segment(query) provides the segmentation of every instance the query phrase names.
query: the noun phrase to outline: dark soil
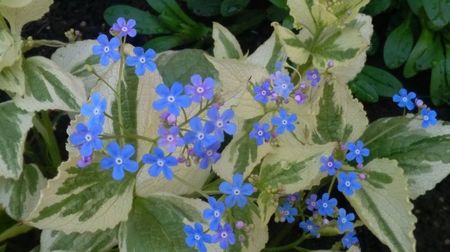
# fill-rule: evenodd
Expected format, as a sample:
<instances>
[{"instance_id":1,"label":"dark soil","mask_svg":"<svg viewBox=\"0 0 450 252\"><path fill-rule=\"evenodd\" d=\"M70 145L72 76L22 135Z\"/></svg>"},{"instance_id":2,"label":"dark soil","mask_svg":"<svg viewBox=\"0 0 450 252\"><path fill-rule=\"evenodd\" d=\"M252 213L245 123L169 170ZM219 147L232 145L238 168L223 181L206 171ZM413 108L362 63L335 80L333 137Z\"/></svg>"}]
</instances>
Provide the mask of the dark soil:
<instances>
[{"instance_id":1,"label":"dark soil","mask_svg":"<svg viewBox=\"0 0 450 252\"><path fill-rule=\"evenodd\" d=\"M103 19L103 11L109 6L116 4L126 4L146 10L150 10L145 0L105 0L101 1L81 0L76 1L56 0L50 11L42 19L25 26L24 37L31 36L37 39L53 39L67 41L63 33L72 28L81 32L84 39L95 39L99 33L108 33L108 28ZM415 206L414 213L419 219L414 233L417 240L417 252L439 252L450 251L450 223L447 219L450 215L450 176L437 185L435 189L420 197L413 202ZM405 80L400 70L390 72L401 80L408 89L417 93L427 104L431 104L429 100L430 71L423 72L414 78ZM243 45L244 50L252 51L270 35L271 29L268 20L246 34L237 37ZM383 98L376 104L364 104L370 121L383 117L398 115L402 112L392 103L390 98ZM366 228L357 230L363 251L389 251L389 249L378 241ZM31 241L38 242L38 233L19 237L13 240L11 247L12 251L25 251L23 241ZM436 107L440 118L446 120L450 120L450 110L448 106ZM29 52L34 55L50 56L54 49L48 48L40 48ZM382 60L379 56L370 56L368 60L368 64L381 67L385 69ZM376 30L385 29L386 17L380 16L374 20ZM260 1L252 0L252 7L257 7L265 8L267 5L266 1ZM134 41L136 45L141 45L149 37L137 37ZM298 236L298 228L292 226L292 239ZM271 230L279 231L282 227L277 224L273 224ZM319 245L313 243L314 247L323 247L323 244L335 241L327 241ZM62 128L61 132L66 131ZM286 242L290 241L289 237Z\"/></svg>"}]
</instances>

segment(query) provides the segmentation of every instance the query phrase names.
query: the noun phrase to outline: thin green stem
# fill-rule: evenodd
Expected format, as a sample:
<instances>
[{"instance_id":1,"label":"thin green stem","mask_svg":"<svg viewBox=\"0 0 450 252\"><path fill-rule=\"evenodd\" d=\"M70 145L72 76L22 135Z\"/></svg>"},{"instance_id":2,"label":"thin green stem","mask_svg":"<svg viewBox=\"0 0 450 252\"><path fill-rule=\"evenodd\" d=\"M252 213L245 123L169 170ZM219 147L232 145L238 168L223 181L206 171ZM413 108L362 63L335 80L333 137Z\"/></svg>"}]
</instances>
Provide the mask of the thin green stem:
<instances>
[{"instance_id":1,"label":"thin green stem","mask_svg":"<svg viewBox=\"0 0 450 252\"><path fill-rule=\"evenodd\" d=\"M118 94L116 90L101 76L94 70L92 70L92 73L101 81L109 88L113 91L116 96L118 96Z\"/></svg>"},{"instance_id":2,"label":"thin green stem","mask_svg":"<svg viewBox=\"0 0 450 252\"><path fill-rule=\"evenodd\" d=\"M379 134L373 138L365 142L366 147L367 146L371 143L384 135L388 133L392 130L399 126L403 126L401 125L395 125L391 127L390 127L383 131Z\"/></svg>"},{"instance_id":3,"label":"thin green stem","mask_svg":"<svg viewBox=\"0 0 450 252\"><path fill-rule=\"evenodd\" d=\"M291 250L297 247L297 245L301 244L302 242L308 238L308 235L302 234L302 235L300 238L293 242L289 244L282 246L276 247L272 247L266 248L262 250L263 252L278 251L286 251Z\"/></svg>"},{"instance_id":4,"label":"thin green stem","mask_svg":"<svg viewBox=\"0 0 450 252\"><path fill-rule=\"evenodd\" d=\"M328 194L330 194L336 180L336 176L333 176L332 180L328 189Z\"/></svg>"},{"instance_id":5,"label":"thin green stem","mask_svg":"<svg viewBox=\"0 0 450 252\"><path fill-rule=\"evenodd\" d=\"M125 37L120 47L120 54L121 56L119 68L119 76L117 86L117 97L118 103L117 101L118 117L119 125L123 125L122 104L121 94L122 88L122 86L121 88L124 71L124 53ZM121 136L125 136L123 127L119 127L120 133ZM122 146L124 145L124 138L119 136L119 141Z\"/></svg>"},{"instance_id":6,"label":"thin green stem","mask_svg":"<svg viewBox=\"0 0 450 252\"><path fill-rule=\"evenodd\" d=\"M197 188L193 185L180 177L175 174L174 173L174 178L182 183L186 186L193 190L194 191L201 195L205 198L207 199L208 197L208 195L204 192Z\"/></svg>"},{"instance_id":7,"label":"thin green stem","mask_svg":"<svg viewBox=\"0 0 450 252\"><path fill-rule=\"evenodd\" d=\"M208 106L212 104L211 103L207 103L204 108L201 109L188 120L185 121L179 125L177 126L180 128L187 124L191 119L195 117L200 115L202 113L210 107Z\"/></svg>"},{"instance_id":8,"label":"thin green stem","mask_svg":"<svg viewBox=\"0 0 450 252\"><path fill-rule=\"evenodd\" d=\"M153 143L155 143L158 141L155 139L146 137L141 135L130 134L127 134L123 135L101 135L99 136L103 139L107 139L124 138L130 138L138 140L142 140Z\"/></svg>"}]
</instances>

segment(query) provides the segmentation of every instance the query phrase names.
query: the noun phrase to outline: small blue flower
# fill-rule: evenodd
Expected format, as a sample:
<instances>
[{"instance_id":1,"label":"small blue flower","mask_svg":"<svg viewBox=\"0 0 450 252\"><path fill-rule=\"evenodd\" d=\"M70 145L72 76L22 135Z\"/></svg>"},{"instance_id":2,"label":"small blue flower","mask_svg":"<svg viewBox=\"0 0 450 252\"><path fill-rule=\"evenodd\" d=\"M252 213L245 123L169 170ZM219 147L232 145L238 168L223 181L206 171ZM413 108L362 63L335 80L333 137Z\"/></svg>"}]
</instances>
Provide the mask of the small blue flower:
<instances>
[{"instance_id":1,"label":"small blue flower","mask_svg":"<svg viewBox=\"0 0 450 252\"><path fill-rule=\"evenodd\" d=\"M235 237L234 233L230 224L225 224L224 226L220 225L219 226L217 230L217 232L213 237L213 243L219 243L219 245L222 249L226 250L227 249L229 245L231 245L235 244Z\"/></svg>"},{"instance_id":2,"label":"small blue flower","mask_svg":"<svg viewBox=\"0 0 450 252\"><path fill-rule=\"evenodd\" d=\"M307 70L306 75L307 80L309 80L311 84L311 86L315 87L320 81L321 80L320 75L317 69L313 69L311 70Z\"/></svg>"},{"instance_id":3,"label":"small blue flower","mask_svg":"<svg viewBox=\"0 0 450 252\"><path fill-rule=\"evenodd\" d=\"M298 213L298 212L297 208L293 207L287 202L286 201L283 205L278 207L278 211L281 217L280 216L280 221L283 222L287 221L288 223L292 223L295 221L295 217Z\"/></svg>"},{"instance_id":4,"label":"small blue flower","mask_svg":"<svg viewBox=\"0 0 450 252\"><path fill-rule=\"evenodd\" d=\"M322 166L320 167L320 171L323 172L328 172L328 175L333 176L336 174L336 170L342 167L342 163L339 161L334 159L333 156L325 157L327 156L322 156L321 158Z\"/></svg>"},{"instance_id":5,"label":"small blue flower","mask_svg":"<svg viewBox=\"0 0 450 252\"><path fill-rule=\"evenodd\" d=\"M272 77L273 78L274 86L274 92L285 99L288 99L289 96L294 87L294 86L289 75L287 74L282 73L281 71L277 71Z\"/></svg>"},{"instance_id":6,"label":"small blue flower","mask_svg":"<svg viewBox=\"0 0 450 252\"><path fill-rule=\"evenodd\" d=\"M355 231L354 231L347 233L343 236L342 241L343 246L347 249L348 249L359 242L357 237Z\"/></svg>"},{"instance_id":7,"label":"small blue flower","mask_svg":"<svg viewBox=\"0 0 450 252\"><path fill-rule=\"evenodd\" d=\"M95 150L96 151L101 150L103 146L102 140L99 137L102 131L101 125L95 124L91 124L88 126L82 123L78 123L76 126L76 132L70 135L69 139L72 144L79 147L81 156L86 157L91 156Z\"/></svg>"},{"instance_id":8,"label":"small blue flower","mask_svg":"<svg viewBox=\"0 0 450 252\"><path fill-rule=\"evenodd\" d=\"M282 108L279 112L280 117L275 117L277 116L272 117L272 124L276 126L276 130L275 131L278 135L283 134L285 130L292 132L295 130L295 123L297 119L297 115L295 114L291 114L289 115L286 110Z\"/></svg>"},{"instance_id":9,"label":"small blue flower","mask_svg":"<svg viewBox=\"0 0 450 252\"><path fill-rule=\"evenodd\" d=\"M233 182L231 183L225 181L220 184L219 189L221 193L228 194L225 200L225 203L228 208L230 208L237 204L240 208L244 207L247 203L247 197L254 193L253 192L254 189L252 185L248 183L243 183L244 180L242 174L235 174L233 177Z\"/></svg>"},{"instance_id":10,"label":"small blue flower","mask_svg":"<svg viewBox=\"0 0 450 252\"><path fill-rule=\"evenodd\" d=\"M347 172L343 172L338 175L338 190L348 196L352 196L353 192L361 189L361 185L358 180L358 176L355 172L351 172L345 173Z\"/></svg>"},{"instance_id":11,"label":"small blue flower","mask_svg":"<svg viewBox=\"0 0 450 252\"><path fill-rule=\"evenodd\" d=\"M179 128L176 126L172 126L171 128L167 129L161 126L158 130L159 139L158 142L158 146L161 147L165 148L169 152L175 152L177 147L182 146L184 145L184 141L179 135Z\"/></svg>"},{"instance_id":12,"label":"small blue flower","mask_svg":"<svg viewBox=\"0 0 450 252\"><path fill-rule=\"evenodd\" d=\"M203 230L203 226L199 223L195 223L193 227L189 225L185 225L184 227L184 231L186 235L185 241L188 246L192 248L196 247L200 252L206 252L207 250L205 243L211 243L212 241L212 237L204 232Z\"/></svg>"},{"instance_id":13,"label":"small blue flower","mask_svg":"<svg viewBox=\"0 0 450 252\"><path fill-rule=\"evenodd\" d=\"M337 225L340 233L342 233L346 231L353 231L353 222L351 222L355 220L355 215L352 213L347 214L345 209L341 208L340 208L338 214L339 212L339 216L337 220Z\"/></svg>"},{"instance_id":14,"label":"small blue flower","mask_svg":"<svg viewBox=\"0 0 450 252\"><path fill-rule=\"evenodd\" d=\"M200 145L196 145L194 146L194 150L195 154L199 157L199 168L202 169L207 169L210 165L215 163L221 158L221 154L217 152L222 144L220 142L216 142L206 148Z\"/></svg>"},{"instance_id":15,"label":"small blue flower","mask_svg":"<svg viewBox=\"0 0 450 252\"><path fill-rule=\"evenodd\" d=\"M229 109L225 110L221 116L219 112L219 111L216 107L212 107L207 111L207 115L209 119L205 124L209 124L208 128L213 128L216 135L222 142L224 138L224 132L230 135L234 135L236 132L236 128L237 130L236 124L235 124L230 121L234 118L234 114L233 110Z\"/></svg>"},{"instance_id":16,"label":"small blue flower","mask_svg":"<svg viewBox=\"0 0 450 252\"><path fill-rule=\"evenodd\" d=\"M135 154L135 149L133 145L127 144L121 149L117 142L112 142L106 147L107 151L110 156L108 157L104 157L101 161L99 166L103 169L108 169L113 168L112 177L116 180L122 180L125 175L125 170L132 173L136 172L138 169L138 162L129 159Z\"/></svg>"},{"instance_id":17,"label":"small blue flower","mask_svg":"<svg viewBox=\"0 0 450 252\"><path fill-rule=\"evenodd\" d=\"M149 175L153 177L155 177L159 176L161 172L163 173L164 177L168 180L172 180L174 175L172 170L171 168L172 166L176 166L178 163L176 158L172 156L165 156L164 151L159 148L155 148L151 154L145 154L142 158L143 163L147 164L151 164L148 170Z\"/></svg>"},{"instance_id":18,"label":"small blue flower","mask_svg":"<svg viewBox=\"0 0 450 252\"><path fill-rule=\"evenodd\" d=\"M201 76L197 74L191 76L191 84L193 85L187 85L185 86L185 90L186 94L190 96L194 102L201 103L202 99L203 98L207 100L212 100L214 96L214 89L215 83L214 79L208 77L204 79L203 81Z\"/></svg>"},{"instance_id":19,"label":"small blue flower","mask_svg":"<svg viewBox=\"0 0 450 252\"><path fill-rule=\"evenodd\" d=\"M271 135L269 130L270 128L269 124L265 123L263 124L255 123L253 126L253 130L249 133L249 137L256 140L257 145L261 145L265 142L263 141L268 141L271 139Z\"/></svg>"},{"instance_id":20,"label":"small blue flower","mask_svg":"<svg viewBox=\"0 0 450 252\"><path fill-rule=\"evenodd\" d=\"M96 55L100 56L100 64L104 66L108 65L110 61L110 59L114 62L118 61L120 59L120 55L117 49L119 48L120 44L120 42L118 38L114 37L110 40L109 41L107 36L103 34L102 34L98 36L97 41L101 44L99 45L95 45L92 49L93 54Z\"/></svg>"},{"instance_id":21,"label":"small blue flower","mask_svg":"<svg viewBox=\"0 0 450 252\"><path fill-rule=\"evenodd\" d=\"M317 209L317 196L316 194L312 194L307 200L306 198L307 209L311 211L313 211Z\"/></svg>"},{"instance_id":22,"label":"small blue flower","mask_svg":"<svg viewBox=\"0 0 450 252\"><path fill-rule=\"evenodd\" d=\"M359 140L355 143L357 144L351 143L347 143L346 147L348 151L346 155L346 159L349 161L355 160L356 158L356 162L359 164L363 164L364 160L364 156L365 157L369 156L370 152L369 149L365 148L364 147L364 143L361 141Z\"/></svg>"},{"instance_id":23,"label":"small blue flower","mask_svg":"<svg viewBox=\"0 0 450 252\"><path fill-rule=\"evenodd\" d=\"M300 201L301 197L301 196L297 191L296 193L290 194L287 196L287 200L292 206L295 202Z\"/></svg>"},{"instance_id":24,"label":"small blue flower","mask_svg":"<svg viewBox=\"0 0 450 252\"><path fill-rule=\"evenodd\" d=\"M135 47L133 50L135 56L127 56L126 61L127 66L131 66L135 67L135 75L140 76L144 75L146 69L150 71L150 72L154 72L156 69L156 65L153 59L156 55L156 52L152 49L147 49L147 51L144 51L144 49L140 47Z\"/></svg>"},{"instance_id":25,"label":"small blue flower","mask_svg":"<svg viewBox=\"0 0 450 252\"><path fill-rule=\"evenodd\" d=\"M103 125L104 119L104 113L106 109L107 103L106 99L103 99L99 92L95 92L91 94L90 103L87 103L83 104L80 111L82 115L88 117L90 121L97 121L99 125Z\"/></svg>"},{"instance_id":26,"label":"small blue flower","mask_svg":"<svg viewBox=\"0 0 450 252\"><path fill-rule=\"evenodd\" d=\"M225 211L225 206L223 202L219 201L212 197L208 197L208 202L211 207L212 208L208 208L203 211L203 218L210 221L210 226L209 226L211 230L216 231L220 225L221 219Z\"/></svg>"},{"instance_id":27,"label":"small blue flower","mask_svg":"<svg viewBox=\"0 0 450 252\"><path fill-rule=\"evenodd\" d=\"M201 119L198 117L193 117L189 122L189 124L191 128L191 130L186 133L184 137L184 140L186 144L194 144L194 148L201 150L202 148L206 148L217 142L218 140L217 136L211 135L211 134L214 128L207 124L203 125Z\"/></svg>"},{"instance_id":28,"label":"small blue flower","mask_svg":"<svg viewBox=\"0 0 450 252\"><path fill-rule=\"evenodd\" d=\"M307 220L299 223L299 227L306 233L308 233L315 237L318 237L319 235L318 230L319 232L319 226L316 224L311 220Z\"/></svg>"},{"instance_id":29,"label":"small blue flower","mask_svg":"<svg viewBox=\"0 0 450 252\"><path fill-rule=\"evenodd\" d=\"M116 22L112 25L111 30L114 33L118 34L119 37L123 37L127 36L131 37L135 37L137 33L135 28L134 30L134 28L136 25L136 21L133 19L129 19L128 21L124 18L123 17L119 17Z\"/></svg>"},{"instance_id":30,"label":"small blue flower","mask_svg":"<svg viewBox=\"0 0 450 252\"><path fill-rule=\"evenodd\" d=\"M159 111L163 110L164 108L168 108L168 111L176 116L178 116L180 112L180 108L188 108L191 104L191 99L187 96L182 94L184 90L182 84L178 83L179 82L174 82L170 89L165 85L163 83L159 84L156 88L156 93L163 98L153 102L153 108Z\"/></svg>"},{"instance_id":31,"label":"small blue flower","mask_svg":"<svg viewBox=\"0 0 450 252\"><path fill-rule=\"evenodd\" d=\"M415 105L413 101L412 101L415 97L416 99L416 94L413 92L408 93L406 89L402 88L401 90L400 88L399 94L395 94L393 97L393 101L397 103L397 105L401 108L405 108L405 107L410 111L414 109Z\"/></svg>"},{"instance_id":32,"label":"small blue flower","mask_svg":"<svg viewBox=\"0 0 450 252\"><path fill-rule=\"evenodd\" d=\"M322 196L322 198L317 201L318 211L320 215L324 216L328 216L332 217L334 213L334 208L335 208L337 204L337 200L334 198L329 199L329 195L328 193L324 193Z\"/></svg>"},{"instance_id":33,"label":"small blue flower","mask_svg":"<svg viewBox=\"0 0 450 252\"><path fill-rule=\"evenodd\" d=\"M268 101L272 94L272 92L270 89L270 83L269 81L265 81L260 85L258 85L254 86L253 91L255 96L254 99L259 102L263 104L267 104Z\"/></svg>"},{"instance_id":34,"label":"small blue flower","mask_svg":"<svg viewBox=\"0 0 450 252\"><path fill-rule=\"evenodd\" d=\"M436 125L437 123L437 118L436 120L437 113L433 110L428 109L424 108L421 110L422 120L422 126L423 128L427 128L431 125Z\"/></svg>"}]
</instances>

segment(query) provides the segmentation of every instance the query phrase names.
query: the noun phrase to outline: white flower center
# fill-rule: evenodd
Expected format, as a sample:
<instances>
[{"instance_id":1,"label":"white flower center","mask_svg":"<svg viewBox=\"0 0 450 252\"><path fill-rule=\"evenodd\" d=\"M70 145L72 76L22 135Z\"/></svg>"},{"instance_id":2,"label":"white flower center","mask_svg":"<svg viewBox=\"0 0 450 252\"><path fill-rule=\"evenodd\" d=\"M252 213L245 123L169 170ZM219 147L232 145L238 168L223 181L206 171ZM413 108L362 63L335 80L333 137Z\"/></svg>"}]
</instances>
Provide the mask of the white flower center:
<instances>
[{"instance_id":1,"label":"white flower center","mask_svg":"<svg viewBox=\"0 0 450 252\"><path fill-rule=\"evenodd\" d=\"M128 30L129 29L125 26L123 26L121 30L124 32L127 32Z\"/></svg>"},{"instance_id":2,"label":"white flower center","mask_svg":"<svg viewBox=\"0 0 450 252\"><path fill-rule=\"evenodd\" d=\"M116 158L115 161L117 165L119 165L123 164L123 159L121 158Z\"/></svg>"},{"instance_id":3,"label":"white flower center","mask_svg":"<svg viewBox=\"0 0 450 252\"><path fill-rule=\"evenodd\" d=\"M207 156L212 156L213 155L213 151L212 150L208 150L206 153Z\"/></svg>"},{"instance_id":4,"label":"white flower center","mask_svg":"<svg viewBox=\"0 0 450 252\"><path fill-rule=\"evenodd\" d=\"M316 206L316 202L311 202L311 206Z\"/></svg>"},{"instance_id":5,"label":"white flower center","mask_svg":"<svg viewBox=\"0 0 450 252\"><path fill-rule=\"evenodd\" d=\"M89 142L93 139L92 138L91 134L86 134L85 136L85 140L88 142Z\"/></svg>"},{"instance_id":6,"label":"white flower center","mask_svg":"<svg viewBox=\"0 0 450 252\"><path fill-rule=\"evenodd\" d=\"M257 135L259 136L263 136L264 132L262 130L258 130L260 131L257 131Z\"/></svg>"},{"instance_id":7,"label":"white flower center","mask_svg":"<svg viewBox=\"0 0 450 252\"><path fill-rule=\"evenodd\" d=\"M423 118L424 121L428 121L429 119L429 118L426 114Z\"/></svg>"},{"instance_id":8,"label":"white flower center","mask_svg":"<svg viewBox=\"0 0 450 252\"><path fill-rule=\"evenodd\" d=\"M173 102L175 101L175 97L171 95L167 97L167 100L172 103Z\"/></svg>"},{"instance_id":9,"label":"white flower center","mask_svg":"<svg viewBox=\"0 0 450 252\"><path fill-rule=\"evenodd\" d=\"M144 57L140 57L139 59L140 63L144 64L145 62L146 64L146 58Z\"/></svg>"},{"instance_id":10,"label":"white flower center","mask_svg":"<svg viewBox=\"0 0 450 252\"><path fill-rule=\"evenodd\" d=\"M282 120L282 124L285 125L287 125L288 121L287 123L287 120Z\"/></svg>"},{"instance_id":11,"label":"white flower center","mask_svg":"<svg viewBox=\"0 0 450 252\"><path fill-rule=\"evenodd\" d=\"M200 140L203 140L205 137L204 133L198 133L197 137L199 141Z\"/></svg>"},{"instance_id":12,"label":"white flower center","mask_svg":"<svg viewBox=\"0 0 450 252\"><path fill-rule=\"evenodd\" d=\"M285 84L283 84L281 85L282 89L286 89L287 87L287 85Z\"/></svg>"},{"instance_id":13,"label":"white flower center","mask_svg":"<svg viewBox=\"0 0 450 252\"><path fill-rule=\"evenodd\" d=\"M262 90L261 93L264 97L267 93L265 90Z\"/></svg>"},{"instance_id":14,"label":"white flower center","mask_svg":"<svg viewBox=\"0 0 450 252\"><path fill-rule=\"evenodd\" d=\"M105 46L103 50L104 50L105 53L108 53L110 50L109 46Z\"/></svg>"},{"instance_id":15,"label":"white flower center","mask_svg":"<svg viewBox=\"0 0 450 252\"><path fill-rule=\"evenodd\" d=\"M222 239L226 239L228 236L227 232L221 232L221 237Z\"/></svg>"},{"instance_id":16,"label":"white flower center","mask_svg":"<svg viewBox=\"0 0 450 252\"><path fill-rule=\"evenodd\" d=\"M316 76L318 75L314 74L312 75L312 79L316 79L318 77Z\"/></svg>"},{"instance_id":17,"label":"white flower center","mask_svg":"<svg viewBox=\"0 0 450 252\"><path fill-rule=\"evenodd\" d=\"M157 163L157 165L161 167L164 166L165 163L164 160L158 159L156 163Z\"/></svg>"},{"instance_id":18,"label":"white flower center","mask_svg":"<svg viewBox=\"0 0 450 252\"><path fill-rule=\"evenodd\" d=\"M407 97L403 97L402 100L403 102L407 102L408 101Z\"/></svg>"},{"instance_id":19,"label":"white flower center","mask_svg":"<svg viewBox=\"0 0 450 252\"><path fill-rule=\"evenodd\" d=\"M100 110L97 106L93 111L94 116L95 115L99 115L100 114Z\"/></svg>"},{"instance_id":20,"label":"white flower center","mask_svg":"<svg viewBox=\"0 0 450 252\"><path fill-rule=\"evenodd\" d=\"M202 94L204 92L204 88L202 87L197 87L196 91L198 92L196 93Z\"/></svg>"},{"instance_id":21,"label":"white flower center","mask_svg":"<svg viewBox=\"0 0 450 252\"><path fill-rule=\"evenodd\" d=\"M347 219L346 218L342 218L341 221L344 225L347 221Z\"/></svg>"},{"instance_id":22,"label":"white flower center","mask_svg":"<svg viewBox=\"0 0 450 252\"><path fill-rule=\"evenodd\" d=\"M238 195L240 195L240 190L238 189L234 189L233 192L233 194L237 196Z\"/></svg>"},{"instance_id":23,"label":"white flower center","mask_svg":"<svg viewBox=\"0 0 450 252\"><path fill-rule=\"evenodd\" d=\"M350 187L351 186L351 182L350 181L346 181L345 184L345 186Z\"/></svg>"},{"instance_id":24,"label":"white flower center","mask_svg":"<svg viewBox=\"0 0 450 252\"><path fill-rule=\"evenodd\" d=\"M328 205L327 203L323 203L322 205L325 209L326 207L327 209Z\"/></svg>"},{"instance_id":25,"label":"white flower center","mask_svg":"<svg viewBox=\"0 0 450 252\"><path fill-rule=\"evenodd\" d=\"M353 152L357 155L359 155L360 154L360 150L358 149L357 149Z\"/></svg>"},{"instance_id":26,"label":"white flower center","mask_svg":"<svg viewBox=\"0 0 450 252\"><path fill-rule=\"evenodd\" d=\"M224 124L222 120L220 120L216 122L216 126L220 128L221 128L225 125Z\"/></svg>"},{"instance_id":27,"label":"white flower center","mask_svg":"<svg viewBox=\"0 0 450 252\"><path fill-rule=\"evenodd\" d=\"M215 212L214 210L214 215L216 218L220 217L220 212L216 210Z\"/></svg>"},{"instance_id":28,"label":"white flower center","mask_svg":"<svg viewBox=\"0 0 450 252\"><path fill-rule=\"evenodd\" d=\"M332 166L333 168L333 161L332 163L331 161L327 163L327 166L331 168Z\"/></svg>"},{"instance_id":29,"label":"white flower center","mask_svg":"<svg viewBox=\"0 0 450 252\"><path fill-rule=\"evenodd\" d=\"M166 138L167 141L172 142L174 139L175 138L171 135L168 135Z\"/></svg>"},{"instance_id":30,"label":"white flower center","mask_svg":"<svg viewBox=\"0 0 450 252\"><path fill-rule=\"evenodd\" d=\"M285 210L283 210L282 213L284 216L288 216L289 215L289 211Z\"/></svg>"},{"instance_id":31,"label":"white flower center","mask_svg":"<svg viewBox=\"0 0 450 252\"><path fill-rule=\"evenodd\" d=\"M312 230L312 225L307 225L307 229L310 230Z\"/></svg>"},{"instance_id":32,"label":"white flower center","mask_svg":"<svg viewBox=\"0 0 450 252\"><path fill-rule=\"evenodd\" d=\"M195 236L194 234L194 239L198 241L201 239L200 235L196 234Z\"/></svg>"}]
</instances>

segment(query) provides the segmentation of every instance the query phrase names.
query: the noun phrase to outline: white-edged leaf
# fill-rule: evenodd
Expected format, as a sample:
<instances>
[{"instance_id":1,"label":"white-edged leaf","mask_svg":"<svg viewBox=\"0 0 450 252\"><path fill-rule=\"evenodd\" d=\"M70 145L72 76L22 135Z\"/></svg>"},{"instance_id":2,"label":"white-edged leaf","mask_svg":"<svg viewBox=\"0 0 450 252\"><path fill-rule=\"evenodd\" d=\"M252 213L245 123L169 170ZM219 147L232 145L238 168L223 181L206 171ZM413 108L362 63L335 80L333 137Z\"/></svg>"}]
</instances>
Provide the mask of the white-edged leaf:
<instances>
[{"instance_id":1,"label":"white-edged leaf","mask_svg":"<svg viewBox=\"0 0 450 252\"><path fill-rule=\"evenodd\" d=\"M241 59L243 56L242 50L236 38L228 29L216 22L213 22L213 29L212 36L214 40L214 56L217 58Z\"/></svg>"},{"instance_id":2,"label":"white-edged leaf","mask_svg":"<svg viewBox=\"0 0 450 252\"><path fill-rule=\"evenodd\" d=\"M8 29L3 28L1 25L1 19L0 21L0 73L5 67L9 67L13 65L22 57L21 52L22 41L16 41L10 33Z\"/></svg>"},{"instance_id":3,"label":"white-edged leaf","mask_svg":"<svg viewBox=\"0 0 450 252\"><path fill-rule=\"evenodd\" d=\"M284 51L291 61L298 65L302 65L306 63L310 57L311 53L306 49L307 47L293 32L277 23L273 24L278 41L283 47Z\"/></svg>"},{"instance_id":4,"label":"white-edged leaf","mask_svg":"<svg viewBox=\"0 0 450 252\"><path fill-rule=\"evenodd\" d=\"M32 121L34 114L24 111L16 106L11 100L0 104L0 118L3 118L0 122L0 127L2 130L2 134L0 134L0 145L2 146L0 149L0 176L7 178L18 179L23 170L23 153L27 134L30 128L33 126Z\"/></svg>"},{"instance_id":5,"label":"white-edged leaf","mask_svg":"<svg viewBox=\"0 0 450 252\"><path fill-rule=\"evenodd\" d=\"M22 61L21 59L16 62L10 67L3 68L3 69L0 73L0 89L6 91L8 91L20 96L24 94L25 92L25 76L22 67Z\"/></svg>"},{"instance_id":6,"label":"white-edged leaf","mask_svg":"<svg viewBox=\"0 0 450 252\"><path fill-rule=\"evenodd\" d=\"M412 213L413 205L409 200L409 195L407 181L402 169L400 168L395 160L381 159L374 159L366 165L364 169L368 172L368 176L367 180L361 182L363 188L356 192L351 196L345 196L355 210L358 216L368 228L378 239L389 247L394 252L410 252L415 251L415 246L416 242L414 237L413 232L417 219Z\"/></svg>"},{"instance_id":7,"label":"white-edged leaf","mask_svg":"<svg viewBox=\"0 0 450 252\"><path fill-rule=\"evenodd\" d=\"M276 63L286 57L285 53L283 52L281 44L277 41L275 32L273 32L269 39L268 39L251 54L246 60L248 62L253 64L262 66L266 68L268 72L274 72Z\"/></svg>"}]
</instances>

